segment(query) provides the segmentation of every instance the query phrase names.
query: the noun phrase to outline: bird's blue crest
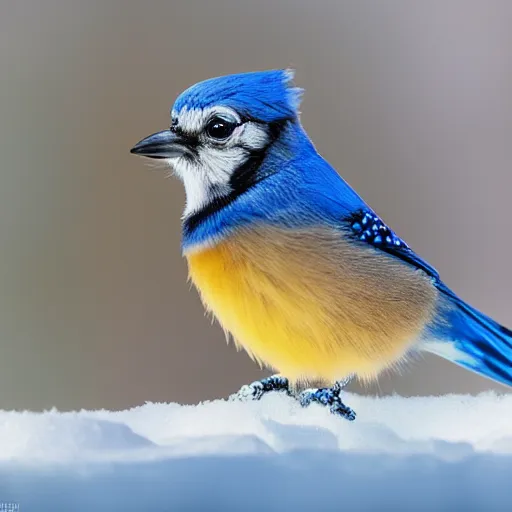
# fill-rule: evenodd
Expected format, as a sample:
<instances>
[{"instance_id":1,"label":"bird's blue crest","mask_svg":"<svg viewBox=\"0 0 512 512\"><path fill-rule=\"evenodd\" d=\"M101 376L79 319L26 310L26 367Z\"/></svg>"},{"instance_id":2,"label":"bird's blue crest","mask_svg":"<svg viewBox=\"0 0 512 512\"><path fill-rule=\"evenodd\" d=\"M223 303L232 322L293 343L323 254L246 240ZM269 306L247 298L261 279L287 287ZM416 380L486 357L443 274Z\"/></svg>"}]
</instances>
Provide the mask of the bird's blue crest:
<instances>
[{"instance_id":1,"label":"bird's blue crest","mask_svg":"<svg viewBox=\"0 0 512 512\"><path fill-rule=\"evenodd\" d=\"M275 121L296 116L303 90L293 86L294 71L289 69L284 70L273 70L230 75L214 78L197 83L186 90L178 97L172 110L179 112L185 107L189 109L202 109L216 105L231 107L241 114L266 122Z\"/></svg>"}]
</instances>

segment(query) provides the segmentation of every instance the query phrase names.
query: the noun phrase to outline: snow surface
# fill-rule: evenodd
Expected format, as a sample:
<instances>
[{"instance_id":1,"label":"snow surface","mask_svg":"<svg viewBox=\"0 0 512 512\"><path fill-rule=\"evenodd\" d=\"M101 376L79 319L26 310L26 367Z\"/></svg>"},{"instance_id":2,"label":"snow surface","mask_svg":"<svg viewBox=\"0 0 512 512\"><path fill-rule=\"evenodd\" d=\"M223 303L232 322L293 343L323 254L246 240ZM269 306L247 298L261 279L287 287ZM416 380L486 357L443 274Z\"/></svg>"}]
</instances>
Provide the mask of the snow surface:
<instances>
[{"instance_id":1,"label":"snow surface","mask_svg":"<svg viewBox=\"0 0 512 512\"><path fill-rule=\"evenodd\" d=\"M0 411L0 502L20 503L20 512L43 511L275 511L403 510L408 511L512 511L512 395L449 396L426 398L375 398L346 394L346 402L358 412L357 420L351 423L333 416L317 404L303 410L294 400L279 394L265 396L260 402L213 401L193 406L149 403L127 411L86 411L62 413L54 410L42 413Z\"/></svg>"}]
</instances>

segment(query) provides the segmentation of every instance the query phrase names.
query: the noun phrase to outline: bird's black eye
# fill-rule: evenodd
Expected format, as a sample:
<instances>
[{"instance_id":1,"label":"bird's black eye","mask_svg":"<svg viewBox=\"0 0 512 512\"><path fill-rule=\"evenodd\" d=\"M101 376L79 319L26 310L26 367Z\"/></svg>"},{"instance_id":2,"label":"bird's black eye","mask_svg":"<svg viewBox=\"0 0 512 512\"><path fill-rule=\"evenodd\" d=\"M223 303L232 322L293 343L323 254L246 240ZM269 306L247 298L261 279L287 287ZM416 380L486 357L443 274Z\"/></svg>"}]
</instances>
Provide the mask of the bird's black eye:
<instances>
[{"instance_id":1,"label":"bird's black eye","mask_svg":"<svg viewBox=\"0 0 512 512\"><path fill-rule=\"evenodd\" d=\"M229 137L233 132L238 125L234 122L223 119L219 117L213 117L207 124L205 130L208 136L213 139L219 140L223 140Z\"/></svg>"}]
</instances>

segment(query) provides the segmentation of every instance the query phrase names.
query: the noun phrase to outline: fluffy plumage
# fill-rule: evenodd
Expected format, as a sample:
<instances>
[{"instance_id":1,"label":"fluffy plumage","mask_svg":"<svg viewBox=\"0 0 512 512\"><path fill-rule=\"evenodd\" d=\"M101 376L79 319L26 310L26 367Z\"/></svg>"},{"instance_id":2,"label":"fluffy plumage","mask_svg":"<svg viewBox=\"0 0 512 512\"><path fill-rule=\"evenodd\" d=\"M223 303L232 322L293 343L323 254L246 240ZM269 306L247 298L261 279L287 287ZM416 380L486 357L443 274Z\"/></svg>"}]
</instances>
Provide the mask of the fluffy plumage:
<instances>
[{"instance_id":1,"label":"fluffy plumage","mask_svg":"<svg viewBox=\"0 0 512 512\"><path fill-rule=\"evenodd\" d=\"M278 370L292 380L310 380L331 382L354 373L369 379L405 356L431 318L434 310L437 293L427 276L367 246L358 248L332 228L290 229L264 226L235 234L210 248L187 253L191 278L200 291L205 306L213 312L227 332L257 360Z\"/></svg>"},{"instance_id":2,"label":"fluffy plumage","mask_svg":"<svg viewBox=\"0 0 512 512\"><path fill-rule=\"evenodd\" d=\"M189 264L190 275L208 309L217 317L222 325L252 357L294 379L334 381L352 373L367 378L403 359L412 350L427 350L501 382L512 385L512 333L461 300L441 280L437 271L419 256L385 224L318 153L299 123L298 112L301 91L291 84L292 72L275 70L216 78L192 86L178 97L172 111L174 136L164 131L146 139L134 148L139 153L161 158L168 143L169 163L184 182L188 199L183 221L183 250ZM207 128L214 123L221 123L227 137L218 137Z\"/></svg>"}]
</instances>

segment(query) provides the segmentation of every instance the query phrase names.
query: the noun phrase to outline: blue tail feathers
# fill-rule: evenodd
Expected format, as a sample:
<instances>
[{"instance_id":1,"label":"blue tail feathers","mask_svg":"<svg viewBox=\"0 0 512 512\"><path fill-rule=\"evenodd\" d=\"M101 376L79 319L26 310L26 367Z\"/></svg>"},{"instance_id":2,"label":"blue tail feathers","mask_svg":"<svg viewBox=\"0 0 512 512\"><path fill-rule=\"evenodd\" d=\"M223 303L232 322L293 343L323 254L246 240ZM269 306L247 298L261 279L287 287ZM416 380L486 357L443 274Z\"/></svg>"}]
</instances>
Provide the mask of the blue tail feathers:
<instances>
[{"instance_id":1,"label":"blue tail feathers","mask_svg":"<svg viewBox=\"0 0 512 512\"><path fill-rule=\"evenodd\" d=\"M471 370L512 387L512 331L499 324L463 301L442 283L438 282L436 286L440 293L440 298L436 317L426 332L427 341L425 349Z\"/></svg>"}]
</instances>

